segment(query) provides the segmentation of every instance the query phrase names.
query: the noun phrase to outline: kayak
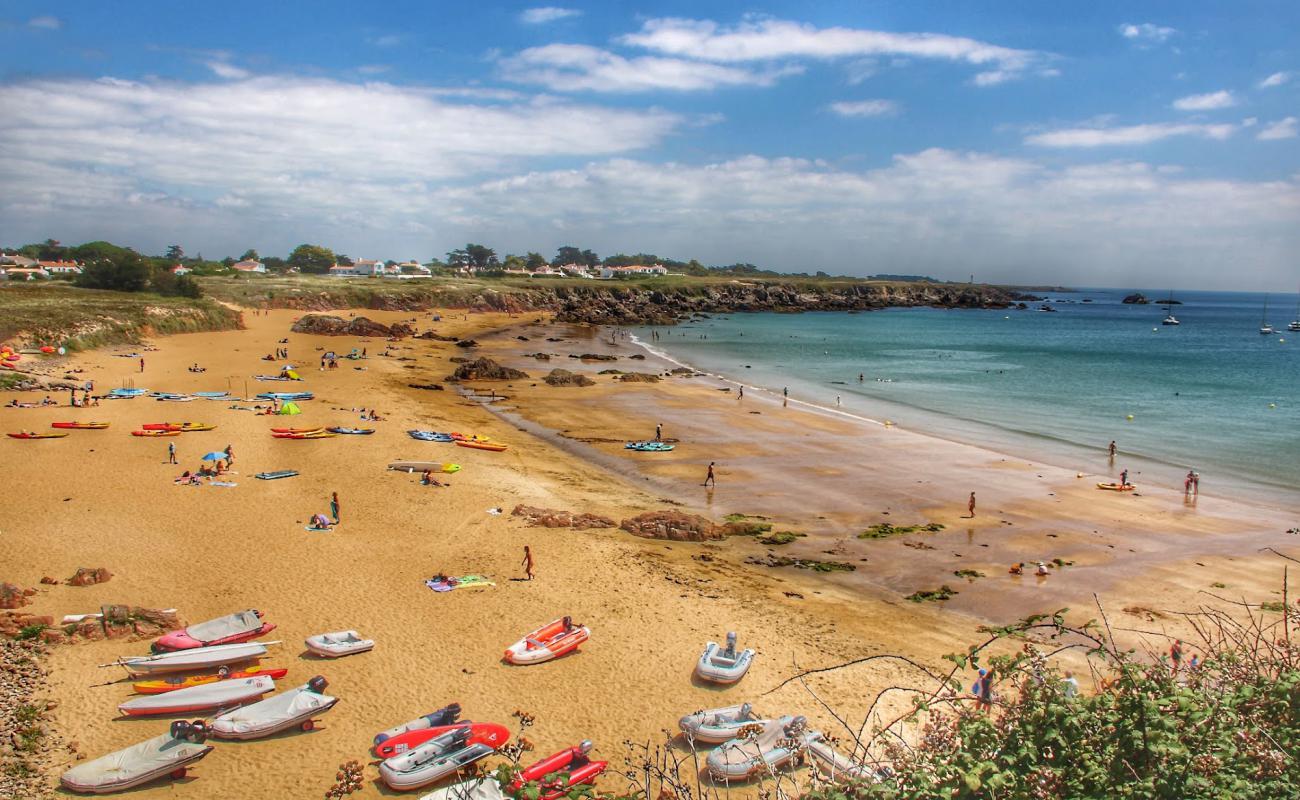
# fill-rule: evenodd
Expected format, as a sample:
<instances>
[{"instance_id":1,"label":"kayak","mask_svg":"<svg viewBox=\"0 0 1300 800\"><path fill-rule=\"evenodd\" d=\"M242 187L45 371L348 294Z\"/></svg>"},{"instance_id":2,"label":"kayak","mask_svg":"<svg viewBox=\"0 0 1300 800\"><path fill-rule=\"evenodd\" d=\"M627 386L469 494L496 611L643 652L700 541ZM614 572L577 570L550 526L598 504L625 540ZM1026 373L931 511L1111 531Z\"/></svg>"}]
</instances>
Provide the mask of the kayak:
<instances>
[{"instance_id":1,"label":"kayak","mask_svg":"<svg viewBox=\"0 0 1300 800\"><path fill-rule=\"evenodd\" d=\"M165 693L220 681L263 676L278 680L287 674L287 668L275 668L252 666L245 669L232 671L225 667L220 668L217 672L186 676L179 676L163 679L135 682L131 687L136 694L152 695Z\"/></svg>"},{"instance_id":2,"label":"kayak","mask_svg":"<svg viewBox=\"0 0 1300 800\"><path fill-rule=\"evenodd\" d=\"M221 391L214 392L195 392L194 396L206 399L220 399L228 397L229 392Z\"/></svg>"},{"instance_id":3,"label":"kayak","mask_svg":"<svg viewBox=\"0 0 1300 800\"><path fill-rule=\"evenodd\" d=\"M311 731L315 725L313 717L329 710L338 702L337 698L323 694L329 683L321 676L315 676L308 683L247 706L217 716L212 722L211 733L218 738L244 740L261 738L295 727L305 731Z\"/></svg>"},{"instance_id":4,"label":"kayak","mask_svg":"<svg viewBox=\"0 0 1300 800\"><path fill-rule=\"evenodd\" d=\"M407 732L390 738L375 746L374 751L381 758L388 759L414 749L436 738L454 730L463 728L469 730L470 739L478 740L495 748L500 747L508 738L508 730L502 726L492 723L475 723L466 720L439 726L435 726Z\"/></svg>"},{"instance_id":5,"label":"kayak","mask_svg":"<svg viewBox=\"0 0 1300 800\"><path fill-rule=\"evenodd\" d=\"M131 435L138 437L159 437L176 436L180 435L180 430L136 430L131 432Z\"/></svg>"},{"instance_id":6,"label":"kayak","mask_svg":"<svg viewBox=\"0 0 1300 800\"><path fill-rule=\"evenodd\" d=\"M272 428L270 429L272 433L291 433L298 434L318 432L324 430L324 427L316 426L318 427L304 428Z\"/></svg>"},{"instance_id":7,"label":"kayak","mask_svg":"<svg viewBox=\"0 0 1300 800\"><path fill-rule=\"evenodd\" d=\"M189 432L214 430L216 426L212 424L184 422L185 423L166 423L147 423L141 426L142 430L153 431L166 431Z\"/></svg>"},{"instance_id":8,"label":"kayak","mask_svg":"<svg viewBox=\"0 0 1300 800\"><path fill-rule=\"evenodd\" d=\"M69 435L66 433L38 433L23 432L19 433L8 433L9 438L22 439L47 439L62 438Z\"/></svg>"},{"instance_id":9,"label":"kayak","mask_svg":"<svg viewBox=\"0 0 1300 800\"><path fill-rule=\"evenodd\" d=\"M76 765L62 774L60 781L63 787L76 792L102 794L120 791L141 785L165 776L177 779L185 777L187 766L200 760L214 748L210 745L205 745L206 727L201 720L194 723L178 721L172 723L168 732L99 758Z\"/></svg>"},{"instance_id":10,"label":"kayak","mask_svg":"<svg viewBox=\"0 0 1300 800\"><path fill-rule=\"evenodd\" d=\"M165 634L151 645L152 652L156 653L243 642L268 634L276 628L275 624L261 622L261 613L253 608L227 615Z\"/></svg>"},{"instance_id":11,"label":"kayak","mask_svg":"<svg viewBox=\"0 0 1300 800\"><path fill-rule=\"evenodd\" d=\"M463 440L455 440L456 446L497 452L506 451L507 445L483 441Z\"/></svg>"},{"instance_id":12,"label":"kayak","mask_svg":"<svg viewBox=\"0 0 1300 800\"><path fill-rule=\"evenodd\" d=\"M502 658L509 663L519 665L527 665L545 662L572 652L589 639L590 631L586 626L572 623L569 617L553 621L545 626L526 635L506 649Z\"/></svg>"},{"instance_id":13,"label":"kayak","mask_svg":"<svg viewBox=\"0 0 1300 800\"><path fill-rule=\"evenodd\" d=\"M292 477L299 475L299 472L294 470L282 470L278 471L256 473L255 477L264 480L274 480Z\"/></svg>"},{"instance_id":14,"label":"kayak","mask_svg":"<svg viewBox=\"0 0 1300 800\"><path fill-rule=\"evenodd\" d=\"M53 422L50 427L57 429L97 430L107 429L111 423L105 422Z\"/></svg>"},{"instance_id":15,"label":"kayak","mask_svg":"<svg viewBox=\"0 0 1300 800\"><path fill-rule=\"evenodd\" d=\"M451 725L456 722L461 711L461 706L454 702L439 709L402 724L390 728L375 735L372 741L376 747L390 739L410 731L420 730L431 727Z\"/></svg>"},{"instance_id":16,"label":"kayak","mask_svg":"<svg viewBox=\"0 0 1300 800\"><path fill-rule=\"evenodd\" d=\"M249 678L221 681L193 686L166 693L142 696L121 703L118 707L120 712L127 716L144 716L170 714L189 714L219 708L231 708L258 699L275 688L274 680L268 676L257 676Z\"/></svg>"},{"instance_id":17,"label":"kayak","mask_svg":"<svg viewBox=\"0 0 1300 800\"><path fill-rule=\"evenodd\" d=\"M1098 489L1121 492L1131 491L1135 490L1136 486L1132 484L1125 484L1121 485L1116 483L1097 483L1096 485Z\"/></svg>"},{"instance_id":18,"label":"kayak","mask_svg":"<svg viewBox=\"0 0 1300 800\"><path fill-rule=\"evenodd\" d=\"M144 395L148 393L148 389L137 389L117 388L109 391L108 396L118 398L132 398Z\"/></svg>"},{"instance_id":19,"label":"kayak","mask_svg":"<svg viewBox=\"0 0 1300 800\"><path fill-rule=\"evenodd\" d=\"M309 433L272 433L273 438L284 439L313 439L334 438L338 434L327 432L322 430Z\"/></svg>"},{"instance_id":20,"label":"kayak","mask_svg":"<svg viewBox=\"0 0 1300 800\"><path fill-rule=\"evenodd\" d=\"M454 440L451 434L431 431L417 430L408 430L407 432L410 437L417 440L444 443L450 443Z\"/></svg>"},{"instance_id":21,"label":"kayak","mask_svg":"<svg viewBox=\"0 0 1300 800\"><path fill-rule=\"evenodd\" d=\"M388 464L387 470L400 471L411 473L428 471L432 472L452 474L461 470L460 465L452 463L417 461L395 461Z\"/></svg>"},{"instance_id":22,"label":"kayak","mask_svg":"<svg viewBox=\"0 0 1300 800\"><path fill-rule=\"evenodd\" d=\"M391 788L400 790L423 786L464 769L490 755L508 739L508 731L504 726L487 724L474 724L469 726L459 726L412 749L383 761L379 768L381 779Z\"/></svg>"},{"instance_id":23,"label":"kayak","mask_svg":"<svg viewBox=\"0 0 1300 800\"><path fill-rule=\"evenodd\" d=\"M584 740L579 745L562 750L523 769L510 786L511 794L517 797L527 784L534 783L540 784L540 800L556 800L569 796L573 787L593 784L596 779L608 766L608 761L593 761L587 756L594 744L589 740Z\"/></svg>"},{"instance_id":24,"label":"kayak","mask_svg":"<svg viewBox=\"0 0 1300 800\"><path fill-rule=\"evenodd\" d=\"M267 654L267 646L261 643L248 642L189 649L145 656L120 658L113 664L122 666L132 673L140 675L193 671L215 668L222 665L252 661Z\"/></svg>"},{"instance_id":25,"label":"kayak","mask_svg":"<svg viewBox=\"0 0 1300 800\"><path fill-rule=\"evenodd\" d=\"M674 445L661 442L642 441L640 442L630 442L625 445L625 449L643 452L667 452L675 449Z\"/></svg>"},{"instance_id":26,"label":"kayak","mask_svg":"<svg viewBox=\"0 0 1300 800\"><path fill-rule=\"evenodd\" d=\"M376 429L364 429L341 427L331 427L326 430L332 433L338 434L355 435L369 435L374 433Z\"/></svg>"},{"instance_id":27,"label":"kayak","mask_svg":"<svg viewBox=\"0 0 1300 800\"><path fill-rule=\"evenodd\" d=\"M489 437L476 434L467 435L457 432L452 432L448 434L454 441L471 441L484 442L491 441Z\"/></svg>"}]
</instances>

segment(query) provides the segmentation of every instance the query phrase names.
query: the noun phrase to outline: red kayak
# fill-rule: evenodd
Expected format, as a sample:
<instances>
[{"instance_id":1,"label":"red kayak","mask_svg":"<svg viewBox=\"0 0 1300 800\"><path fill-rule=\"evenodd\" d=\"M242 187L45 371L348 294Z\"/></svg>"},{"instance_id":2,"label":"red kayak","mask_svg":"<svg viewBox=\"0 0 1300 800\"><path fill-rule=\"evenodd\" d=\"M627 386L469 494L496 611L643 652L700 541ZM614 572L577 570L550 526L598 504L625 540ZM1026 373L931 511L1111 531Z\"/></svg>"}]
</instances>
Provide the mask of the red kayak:
<instances>
[{"instance_id":1,"label":"red kayak","mask_svg":"<svg viewBox=\"0 0 1300 800\"><path fill-rule=\"evenodd\" d=\"M387 759L415 748L439 736L460 728L470 728L470 735L466 746L478 743L485 744L495 749L501 747L509 738L509 730L503 726L493 723L474 723L463 720L451 725L433 727L407 732L388 739L374 747L374 752L381 758Z\"/></svg>"},{"instance_id":2,"label":"red kayak","mask_svg":"<svg viewBox=\"0 0 1300 800\"><path fill-rule=\"evenodd\" d=\"M595 780L607 767L608 761L591 761L587 755L593 746L591 741L585 740L577 746L565 749L522 770L519 776L510 786L510 793L517 796L527 783L536 783L540 784L540 800L557 800L568 795L571 789L576 786L593 784Z\"/></svg>"}]
</instances>

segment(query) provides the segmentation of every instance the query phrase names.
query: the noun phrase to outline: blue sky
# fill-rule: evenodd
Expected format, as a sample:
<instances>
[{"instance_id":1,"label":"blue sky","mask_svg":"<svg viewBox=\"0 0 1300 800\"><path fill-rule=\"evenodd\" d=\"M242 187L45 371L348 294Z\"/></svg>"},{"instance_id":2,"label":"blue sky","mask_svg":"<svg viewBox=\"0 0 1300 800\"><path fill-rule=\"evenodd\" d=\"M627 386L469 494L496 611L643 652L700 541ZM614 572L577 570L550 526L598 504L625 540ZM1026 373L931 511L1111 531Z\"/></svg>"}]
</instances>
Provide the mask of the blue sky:
<instances>
[{"instance_id":1,"label":"blue sky","mask_svg":"<svg viewBox=\"0 0 1300 800\"><path fill-rule=\"evenodd\" d=\"M301 241L319 242L356 257L427 259L471 240L511 253L573 244L606 253L645 251L715 263L746 261L783 270L847 273L912 272L1010 282L1287 289L1300 279L1300 8L1295 2L1155 3L932 2L479 4L425 2L9 3L0 14L0 242L107 239L155 252L174 242L209 256L286 252Z\"/></svg>"}]
</instances>

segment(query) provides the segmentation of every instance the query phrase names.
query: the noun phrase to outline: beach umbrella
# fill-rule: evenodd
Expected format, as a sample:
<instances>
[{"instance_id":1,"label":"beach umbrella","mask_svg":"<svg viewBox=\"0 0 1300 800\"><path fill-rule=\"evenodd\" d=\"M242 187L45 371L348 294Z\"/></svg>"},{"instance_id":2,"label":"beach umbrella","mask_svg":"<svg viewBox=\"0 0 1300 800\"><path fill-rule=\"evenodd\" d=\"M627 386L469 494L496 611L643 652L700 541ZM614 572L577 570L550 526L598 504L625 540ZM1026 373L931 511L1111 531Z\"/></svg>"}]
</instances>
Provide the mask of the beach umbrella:
<instances>
[{"instance_id":1,"label":"beach umbrella","mask_svg":"<svg viewBox=\"0 0 1300 800\"><path fill-rule=\"evenodd\" d=\"M202 460L207 461L215 461L225 459L227 455L223 452L219 452L216 451L210 452L202 457Z\"/></svg>"}]
</instances>

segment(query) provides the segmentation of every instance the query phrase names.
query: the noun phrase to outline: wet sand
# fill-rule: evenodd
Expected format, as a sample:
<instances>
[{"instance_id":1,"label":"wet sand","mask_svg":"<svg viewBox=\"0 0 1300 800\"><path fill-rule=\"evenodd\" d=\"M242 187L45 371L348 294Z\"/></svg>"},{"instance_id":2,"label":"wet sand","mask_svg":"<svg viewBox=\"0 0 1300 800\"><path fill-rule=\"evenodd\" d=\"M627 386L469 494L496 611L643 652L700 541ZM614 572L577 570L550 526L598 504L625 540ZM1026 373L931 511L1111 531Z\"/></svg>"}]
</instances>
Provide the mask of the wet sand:
<instances>
[{"instance_id":1,"label":"wet sand","mask_svg":"<svg viewBox=\"0 0 1300 800\"><path fill-rule=\"evenodd\" d=\"M1268 600L1280 585L1281 565L1254 552L1265 543L1295 551L1279 513L1203 496L1194 509L1159 488L1126 498L1085 490L1094 481L899 430L885 430L748 397L742 403L700 378L617 385L604 376L588 389L556 389L535 380L486 385L507 397L489 407L454 391L410 390L408 383L440 382L465 352L449 343L407 340L382 358L383 341L289 335L293 312L246 317L248 330L160 338L143 372L117 348L71 358L101 390L127 382L157 390L314 391L299 417L262 417L221 402L105 401L99 408L0 409L0 430L41 429L60 419L108 420L112 427L48 441L0 440L0 482L8 488L0 530L0 579L35 587L42 576L66 578L80 566L109 568L113 580L94 587L43 586L27 613L86 613L108 602L177 609L191 623L252 606L278 625L270 665L289 666L286 687L323 673L340 702L315 732L246 743L222 743L179 785L155 782L132 796L285 798L324 793L341 761L363 760L373 733L457 700L470 718L511 724L516 708L536 715L534 758L591 737L603 757L622 767L623 740L658 742L684 712L751 700L766 713L803 713L828 732L837 724L796 684L764 694L801 667L825 666L876 653L899 653L939 668L942 656L978 639L977 625L1071 604L1097 590L1108 606L1191 607L1213 580L1227 592ZM625 517L668 507L667 500L718 518L727 513L761 514L810 536L773 552L855 563L857 573L828 575L744 563L768 550L747 539L700 544L647 542L617 530L538 529L506 516L516 503ZM95 665L148 650L146 642L111 641L57 647L51 660L56 729L90 759L157 734L166 720L116 720L116 705L130 695L119 671ZM562 355L546 365L521 357L524 350L593 349L593 342L541 343L545 335L572 335L555 325L485 337L483 332L526 322L501 315L454 313L435 328L444 335L475 335L480 350L540 377L551 367L644 369L630 360L584 366ZM536 667L508 667L498 661L504 648L522 634L565 613L591 626L594 635L577 655ZM826 674L809 684L849 719L860 718L875 690L919 681L909 667L879 663ZM722 690L695 684L690 673L703 644L731 629L760 655L741 685ZM307 658L300 643L309 634L350 628L378 640L374 652L329 663ZM171 479L227 443L234 446L237 487L179 487ZM377 434L312 441L276 441L267 429L288 424L372 426L350 408L378 408ZM217 430L174 437L182 465L166 465L166 441L130 437L138 424L171 419L215 422ZM403 431L415 427L483 433L511 446L500 454L413 441ZM462 463L447 489L421 487L416 476L384 471L398 457ZM249 376L274 370L260 358L285 337L305 383L254 383ZM943 523L944 532L865 542L852 534L875 521ZM437 572L488 574L497 586L435 595L422 582ZM1076 560L1043 581L1006 575L1011 560L1056 557ZM619 441L652 436L656 420L680 445L672 454L625 454ZM326 511L331 490L340 493L342 525L328 535L303 531L308 515ZM320 373L317 347L344 351L365 346L372 357ZM946 604L910 604L902 595L945 583L962 592ZM518 581L525 543L539 560L537 580ZM708 460L719 461L719 487L710 494L698 486ZM979 490L980 510L975 521L960 520L969 487ZM362 798L391 795L368 766ZM299 469L298 478L263 483L254 472ZM526 433L497 414L510 408L532 421ZM988 576L969 583L950 574L957 568L978 568ZM412 317L410 313L365 312L384 323ZM609 776L601 787L622 789L621 778Z\"/></svg>"}]
</instances>

